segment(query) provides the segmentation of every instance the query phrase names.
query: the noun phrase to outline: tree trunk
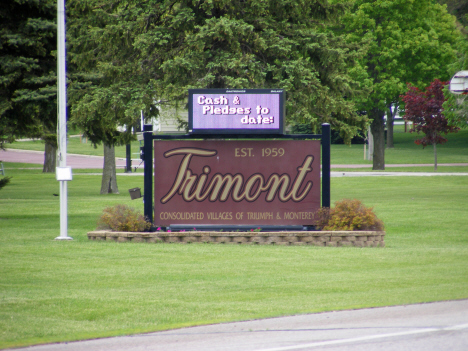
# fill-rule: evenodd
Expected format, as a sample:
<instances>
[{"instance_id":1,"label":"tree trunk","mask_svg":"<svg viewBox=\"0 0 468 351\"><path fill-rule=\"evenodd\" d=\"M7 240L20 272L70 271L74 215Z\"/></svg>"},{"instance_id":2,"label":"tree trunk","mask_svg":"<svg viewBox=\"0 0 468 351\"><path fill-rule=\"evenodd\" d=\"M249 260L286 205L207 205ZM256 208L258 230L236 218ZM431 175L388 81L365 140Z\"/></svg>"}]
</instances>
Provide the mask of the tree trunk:
<instances>
[{"instance_id":1,"label":"tree trunk","mask_svg":"<svg viewBox=\"0 0 468 351\"><path fill-rule=\"evenodd\" d=\"M433 145L434 153L434 171L437 171L437 157L436 144L434 141Z\"/></svg>"},{"instance_id":2,"label":"tree trunk","mask_svg":"<svg viewBox=\"0 0 468 351\"><path fill-rule=\"evenodd\" d=\"M51 173L55 172L56 166L57 148L56 143L52 142L49 142L46 138L45 143L44 161L43 168L43 173Z\"/></svg>"},{"instance_id":3,"label":"tree trunk","mask_svg":"<svg viewBox=\"0 0 468 351\"><path fill-rule=\"evenodd\" d=\"M387 148L394 148L393 138L394 124L394 117L396 113L397 109L397 106L394 107L394 111L392 111L392 105L389 105L387 113L387 124L386 122L387 129Z\"/></svg>"},{"instance_id":4,"label":"tree trunk","mask_svg":"<svg viewBox=\"0 0 468 351\"><path fill-rule=\"evenodd\" d=\"M371 126L371 131L373 135L374 144L373 159L373 170L385 170L385 135L384 131L385 127L384 118L384 112L378 109L374 109L370 111L369 118L373 119Z\"/></svg>"},{"instance_id":5,"label":"tree trunk","mask_svg":"<svg viewBox=\"0 0 468 351\"><path fill-rule=\"evenodd\" d=\"M108 145L104 144L104 163L101 188L100 194L106 194L113 193L118 194L119 192L116 179L116 169L115 154L115 150L113 145Z\"/></svg>"}]
</instances>

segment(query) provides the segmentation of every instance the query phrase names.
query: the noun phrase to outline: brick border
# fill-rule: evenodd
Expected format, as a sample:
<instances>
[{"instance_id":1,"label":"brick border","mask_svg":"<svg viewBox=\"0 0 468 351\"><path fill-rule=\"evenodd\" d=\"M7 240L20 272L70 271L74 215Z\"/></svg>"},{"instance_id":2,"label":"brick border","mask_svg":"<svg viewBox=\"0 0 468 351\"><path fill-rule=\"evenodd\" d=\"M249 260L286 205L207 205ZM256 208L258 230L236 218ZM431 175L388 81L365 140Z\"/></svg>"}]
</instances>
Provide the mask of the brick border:
<instances>
[{"instance_id":1,"label":"brick border","mask_svg":"<svg viewBox=\"0 0 468 351\"><path fill-rule=\"evenodd\" d=\"M216 232L202 231L180 232L124 232L102 231L93 231L87 233L89 240L104 241L127 242L154 243L180 243L184 244L193 243L239 244L258 244L263 245L267 244L286 245L305 245L335 247L384 247L385 243L384 239L385 235L385 231L308 231L286 232Z\"/></svg>"}]
</instances>

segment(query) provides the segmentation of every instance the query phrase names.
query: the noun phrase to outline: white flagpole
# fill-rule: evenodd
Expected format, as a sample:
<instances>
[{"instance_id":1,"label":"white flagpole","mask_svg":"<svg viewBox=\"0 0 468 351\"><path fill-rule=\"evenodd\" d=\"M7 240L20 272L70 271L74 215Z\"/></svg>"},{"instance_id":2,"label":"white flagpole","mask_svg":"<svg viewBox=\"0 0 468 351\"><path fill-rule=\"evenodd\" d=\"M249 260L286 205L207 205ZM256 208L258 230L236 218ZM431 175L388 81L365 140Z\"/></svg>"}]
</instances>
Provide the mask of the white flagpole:
<instances>
[{"instance_id":1,"label":"white flagpole","mask_svg":"<svg viewBox=\"0 0 468 351\"><path fill-rule=\"evenodd\" d=\"M67 152L66 137L66 125L67 121L66 114L66 56L65 44L66 42L65 29L65 0L58 0L57 5L57 28L58 32L57 40L58 62L57 66L58 70L57 74L58 104L58 145L59 149L58 160L59 165L56 170L56 178L60 183L60 236L55 240L73 240L67 235L68 225L67 200L67 181L71 180L71 168L66 166L66 156Z\"/></svg>"}]
</instances>

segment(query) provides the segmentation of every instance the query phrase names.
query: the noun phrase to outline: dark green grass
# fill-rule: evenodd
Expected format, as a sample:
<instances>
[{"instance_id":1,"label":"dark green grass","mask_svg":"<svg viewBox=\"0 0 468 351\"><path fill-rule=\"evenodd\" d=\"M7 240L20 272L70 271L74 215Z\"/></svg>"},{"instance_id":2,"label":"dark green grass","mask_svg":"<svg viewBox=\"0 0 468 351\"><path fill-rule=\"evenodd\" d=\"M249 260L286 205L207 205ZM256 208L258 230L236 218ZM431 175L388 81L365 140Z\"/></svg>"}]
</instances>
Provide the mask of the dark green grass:
<instances>
[{"instance_id":1,"label":"dark green grass","mask_svg":"<svg viewBox=\"0 0 468 351\"><path fill-rule=\"evenodd\" d=\"M40 170L11 169L12 182L0 191L0 348L117 335L174 328L193 325L314 312L468 298L468 225L466 219L468 176L332 178L332 201L347 198L357 198L373 208L386 225L386 248L337 248L262 246L148 244L101 242L88 241L85 233L95 229L97 218L105 206L120 203L128 204L142 211L142 200L130 200L127 189L142 185L142 177L118 176L120 195L98 195L101 177L77 173L68 185L69 201L68 207L69 233L74 241L53 241L59 234L59 197L52 195L59 192L59 185L53 174L42 174Z\"/></svg>"}]
</instances>

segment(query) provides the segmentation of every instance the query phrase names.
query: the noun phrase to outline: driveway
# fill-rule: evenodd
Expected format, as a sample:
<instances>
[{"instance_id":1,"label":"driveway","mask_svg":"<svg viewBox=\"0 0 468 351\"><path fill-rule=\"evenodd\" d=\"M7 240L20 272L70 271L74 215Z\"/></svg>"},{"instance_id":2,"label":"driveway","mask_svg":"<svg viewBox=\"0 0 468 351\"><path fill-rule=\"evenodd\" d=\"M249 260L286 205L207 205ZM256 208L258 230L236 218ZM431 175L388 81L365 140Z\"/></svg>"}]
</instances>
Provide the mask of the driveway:
<instances>
[{"instance_id":1,"label":"driveway","mask_svg":"<svg viewBox=\"0 0 468 351\"><path fill-rule=\"evenodd\" d=\"M0 161L6 162L38 164L42 165L44 161L44 152L40 151L9 149L6 150L0 150ZM79 155L73 154L67 154L67 165L73 169L102 169L104 158L100 156ZM116 158L116 167L126 167L126 160L123 158ZM139 166L140 160L138 159L132 159L132 167Z\"/></svg>"}]
</instances>

